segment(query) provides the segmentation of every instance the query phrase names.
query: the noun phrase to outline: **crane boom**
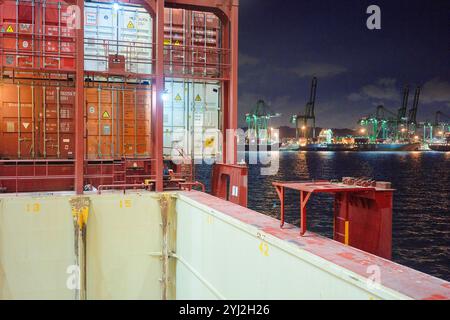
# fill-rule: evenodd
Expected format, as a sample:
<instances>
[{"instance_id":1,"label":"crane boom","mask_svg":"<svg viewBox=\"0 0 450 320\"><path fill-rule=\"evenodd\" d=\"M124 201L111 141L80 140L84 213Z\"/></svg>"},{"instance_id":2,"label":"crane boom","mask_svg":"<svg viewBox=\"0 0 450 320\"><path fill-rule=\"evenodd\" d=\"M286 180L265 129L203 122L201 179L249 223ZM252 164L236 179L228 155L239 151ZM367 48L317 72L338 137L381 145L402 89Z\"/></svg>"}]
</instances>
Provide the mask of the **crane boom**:
<instances>
[{"instance_id":1,"label":"crane boom","mask_svg":"<svg viewBox=\"0 0 450 320\"><path fill-rule=\"evenodd\" d=\"M312 80L310 95L310 98L308 103L306 106L306 110L305 115L306 115L312 118L313 117L315 116L315 107L317 88L317 82L318 82L316 77L315 76Z\"/></svg>"},{"instance_id":2,"label":"crane boom","mask_svg":"<svg viewBox=\"0 0 450 320\"><path fill-rule=\"evenodd\" d=\"M408 85L406 85L404 90L402 102L402 106L401 107L398 111L398 119L397 119L399 122L406 117L407 108L408 104L409 96L410 89Z\"/></svg>"},{"instance_id":3,"label":"crane boom","mask_svg":"<svg viewBox=\"0 0 450 320\"><path fill-rule=\"evenodd\" d=\"M421 88L422 87L418 86L415 92L414 100L412 109L409 112L408 118L408 122L411 124L417 124L417 116L418 106L421 92Z\"/></svg>"},{"instance_id":4,"label":"crane boom","mask_svg":"<svg viewBox=\"0 0 450 320\"><path fill-rule=\"evenodd\" d=\"M316 127L315 108L317 89L318 81L317 77L313 77L311 85L310 94L309 100L305 106L305 112L302 114L298 114L291 117L291 122L296 125L297 137L298 139L303 132L304 138L307 138L308 124L308 120L312 120L313 124L312 129L313 127L313 140L316 136L315 130L316 132Z\"/></svg>"}]
</instances>

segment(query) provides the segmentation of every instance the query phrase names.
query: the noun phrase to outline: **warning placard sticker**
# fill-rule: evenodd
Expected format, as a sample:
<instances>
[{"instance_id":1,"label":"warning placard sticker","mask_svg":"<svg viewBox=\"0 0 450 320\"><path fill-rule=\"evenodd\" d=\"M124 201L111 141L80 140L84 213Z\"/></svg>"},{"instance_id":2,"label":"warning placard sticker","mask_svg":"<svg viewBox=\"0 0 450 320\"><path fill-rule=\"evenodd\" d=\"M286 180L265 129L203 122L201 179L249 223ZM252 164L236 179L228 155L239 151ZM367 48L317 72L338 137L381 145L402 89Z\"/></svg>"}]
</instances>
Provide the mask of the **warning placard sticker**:
<instances>
[{"instance_id":1,"label":"warning placard sticker","mask_svg":"<svg viewBox=\"0 0 450 320\"><path fill-rule=\"evenodd\" d=\"M130 29L135 29L135 27L134 23L130 20L127 25L127 28Z\"/></svg>"},{"instance_id":2,"label":"warning placard sticker","mask_svg":"<svg viewBox=\"0 0 450 320\"><path fill-rule=\"evenodd\" d=\"M6 30L7 33L13 33L14 31L13 27L11 26L13 25L9 25Z\"/></svg>"},{"instance_id":3,"label":"warning placard sticker","mask_svg":"<svg viewBox=\"0 0 450 320\"><path fill-rule=\"evenodd\" d=\"M196 102L201 102L202 100L199 94L198 93L195 99Z\"/></svg>"},{"instance_id":4,"label":"warning placard sticker","mask_svg":"<svg viewBox=\"0 0 450 320\"><path fill-rule=\"evenodd\" d=\"M164 39L164 45L170 45L171 44L171 40L169 39Z\"/></svg>"},{"instance_id":5,"label":"warning placard sticker","mask_svg":"<svg viewBox=\"0 0 450 320\"><path fill-rule=\"evenodd\" d=\"M102 114L103 119L109 119L110 118L110 114L106 111L104 111L103 116Z\"/></svg>"},{"instance_id":6,"label":"warning placard sticker","mask_svg":"<svg viewBox=\"0 0 450 320\"><path fill-rule=\"evenodd\" d=\"M177 102L182 101L182 98L180 94L177 94L175 98L175 101L179 101Z\"/></svg>"}]
</instances>

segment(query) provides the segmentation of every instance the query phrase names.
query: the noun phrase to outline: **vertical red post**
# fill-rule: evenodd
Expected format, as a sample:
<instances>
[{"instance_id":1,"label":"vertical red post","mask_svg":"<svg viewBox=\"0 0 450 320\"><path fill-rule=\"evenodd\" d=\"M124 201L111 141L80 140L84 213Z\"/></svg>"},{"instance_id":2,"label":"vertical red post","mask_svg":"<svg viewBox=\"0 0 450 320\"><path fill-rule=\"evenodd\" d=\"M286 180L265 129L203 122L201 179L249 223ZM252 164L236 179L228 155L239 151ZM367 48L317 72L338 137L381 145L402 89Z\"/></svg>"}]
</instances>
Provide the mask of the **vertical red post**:
<instances>
[{"instance_id":1,"label":"vertical red post","mask_svg":"<svg viewBox=\"0 0 450 320\"><path fill-rule=\"evenodd\" d=\"M78 12L76 31L76 86L75 115L75 192L78 194L82 194L84 190L84 0L77 0Z\"/></svg>"},{"instance_id":2,"label":"vertical red post","mask_svg":"<svg viewBox=\"0 0 450 320\"><path fill-rule=\"evenodd\" d=\"M227 117L227 129L236 130L238 126L238 53L238 27L239 23L238 18L239 18L238 11L238 0L233 0L229 25L230 27L229 31L230 35L230 76L228 96L228 105L225 109L228 113L224 116ZM233 138L227 140L224 162L228 164L235 164L237 156L237 140L234 134Z\"/></svg>"},{"instance_id":3,"label":"vertical red post","mask_svg":"<svg viewBox=\"0 0 450 320\"><path fill-rule=\"evenodd\" d=\"M155 160L154 165L154 171L156 179L155 190L157 192L163 192L163 104L164 82L164 0L157 0L156 5L156 45L155 80L153 86L152 120L153 156Z\"/></svg>"}]
</instances>

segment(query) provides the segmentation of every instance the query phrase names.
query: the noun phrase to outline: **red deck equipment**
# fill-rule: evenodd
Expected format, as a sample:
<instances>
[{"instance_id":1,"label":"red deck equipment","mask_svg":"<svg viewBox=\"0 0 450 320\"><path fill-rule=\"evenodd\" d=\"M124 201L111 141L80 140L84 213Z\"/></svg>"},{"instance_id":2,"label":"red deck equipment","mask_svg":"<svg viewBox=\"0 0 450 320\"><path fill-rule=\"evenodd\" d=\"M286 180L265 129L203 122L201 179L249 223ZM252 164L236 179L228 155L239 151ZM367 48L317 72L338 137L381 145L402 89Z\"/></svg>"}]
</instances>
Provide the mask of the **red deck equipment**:
<instances>
[{"instance_id":1,"label":"red deck equipment","mask_svg":"<svg viewBox=\"0 0 450 320\"><path fill-rule=\"evenodd\" d=\"M351 179L345 178L343 183L332 183L327 181L307 182L273 182L281 202L281 229L285 223L285 189L300 191L300 236L305 236L307 229L307 221L306 206L313 193L329 193L335 195L334 214L334 240L382 257L391 260L392 250L392 223L393 189L390 189L390 184L381 182L358 185Z\"/></svg>"}]
</instances>

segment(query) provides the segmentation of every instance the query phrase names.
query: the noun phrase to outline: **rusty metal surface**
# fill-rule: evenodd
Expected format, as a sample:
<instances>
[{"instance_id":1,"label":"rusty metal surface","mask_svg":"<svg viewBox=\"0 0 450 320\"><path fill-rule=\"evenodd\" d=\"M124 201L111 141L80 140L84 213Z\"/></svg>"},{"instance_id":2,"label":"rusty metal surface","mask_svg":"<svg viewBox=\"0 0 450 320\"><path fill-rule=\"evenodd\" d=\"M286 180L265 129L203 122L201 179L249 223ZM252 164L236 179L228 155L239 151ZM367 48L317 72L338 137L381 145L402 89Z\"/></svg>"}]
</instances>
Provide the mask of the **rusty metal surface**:
<instances>
[{"instance_id":1,"label":"rusty metal surface","mask_svg":"<svg viewBox=\"0 0 450 320\"><path fill-rule=\"evenodd\" d=\"M377 189L373 187L366 187L347 185L339 183L333 183L326 181L321 181L317 182L273 182L273 185L279 187L312 193L324 193L347 192L361 192L374 191Z\"/></svg>"}]
</instances>

